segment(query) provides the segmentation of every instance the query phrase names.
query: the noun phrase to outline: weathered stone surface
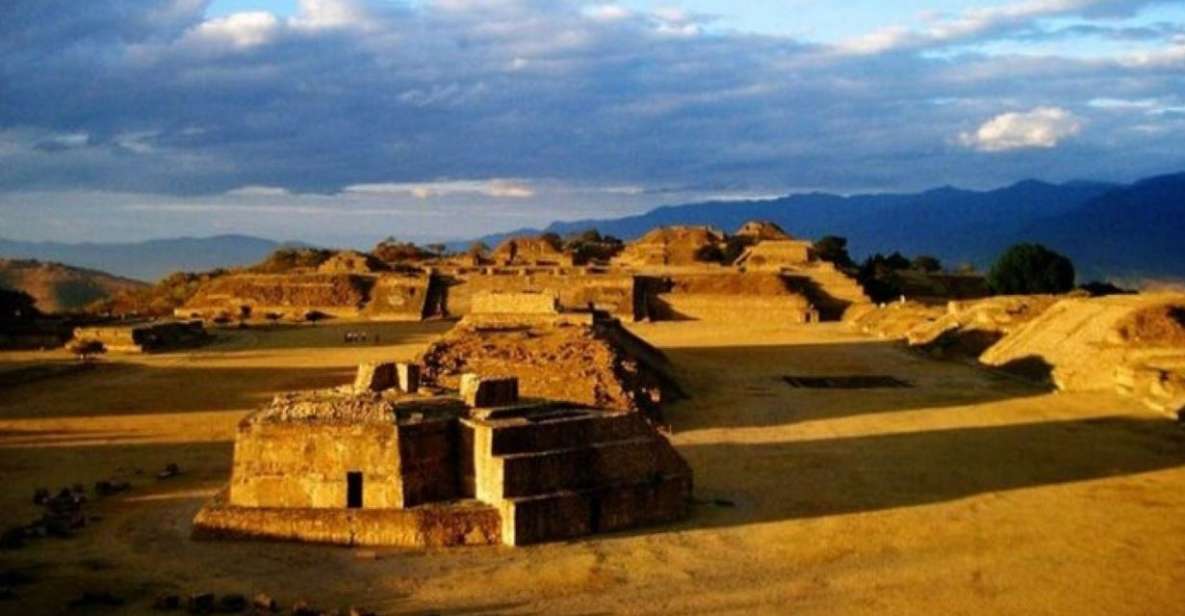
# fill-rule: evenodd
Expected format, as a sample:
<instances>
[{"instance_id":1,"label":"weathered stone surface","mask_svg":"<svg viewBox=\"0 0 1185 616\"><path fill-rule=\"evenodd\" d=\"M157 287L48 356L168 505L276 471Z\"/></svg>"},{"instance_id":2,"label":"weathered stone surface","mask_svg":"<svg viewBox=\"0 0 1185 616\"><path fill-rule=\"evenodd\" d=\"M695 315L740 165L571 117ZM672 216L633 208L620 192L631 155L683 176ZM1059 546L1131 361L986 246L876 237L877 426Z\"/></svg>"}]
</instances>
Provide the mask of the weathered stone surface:
<instances>
[{"instance_id":1,"label":"weathered stone surface","mask_svg":"<svg viewBox=\"0 0 1185 616\"><path fill-rule=\"evenodd\" d=\"M460 385L460 394L468 406L475 408L486 408L515 405L519 399L519 388L518 379L514 377L494 377L482 376L472 373L468 373L461 376Z\"/></svg>"},{"instance_id":2,"label":"weathered stone surface","mask_svg":"<svg viewBox=\"0 0 1185 616\"><path fill-rule=\"evenodd\" d=\"M355 390L361 392L381 392L391 388L395 385L396 372L394 363L384 362L382 363L366 363L359 365L354 385Z\"/></svg>"},{"instance_id":3,"label":"weathered stone surface","mask_svg":"<svg viewBox=\"0 0 1185 616\"><path fill-rule=\"evenodd\" d=\"M483 292L474 296L471 310L471 314L556 314L560 313L558 297L554 293L544 292L533 293L527 292L512 293L504 292Z\"/></svg>"}]
</instances>

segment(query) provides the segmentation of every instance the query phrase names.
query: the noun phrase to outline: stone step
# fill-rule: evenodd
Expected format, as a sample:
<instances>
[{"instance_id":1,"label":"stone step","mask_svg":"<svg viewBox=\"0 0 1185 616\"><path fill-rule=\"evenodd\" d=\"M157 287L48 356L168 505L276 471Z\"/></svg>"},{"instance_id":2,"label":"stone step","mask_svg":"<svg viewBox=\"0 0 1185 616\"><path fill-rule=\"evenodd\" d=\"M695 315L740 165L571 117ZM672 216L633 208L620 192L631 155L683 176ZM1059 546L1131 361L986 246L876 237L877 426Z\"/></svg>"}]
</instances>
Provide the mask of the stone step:
<instances>
[{"instance_id":1,"label":"stone step","mask_svg":"<svg viewBox=\"0 0 1185 616\"><path fill-rule=\"evenodd\" d=\"M616 482L644 480L662 472L665 465L665 447L653 437L642 437L594 444L583 447L497 456L496 461L501 467L501 490L493 490L498 498L518 498L564 490L579 490Z\"/></svg>"},{"instance_id":2,"label":"stone step","mask_svg":"<svg viewBox=\"0 0 1185 616\"><path fill-rule=\"evenodd\" d=\"M491 441L492 454L497 456L577 448L596 443L616 441L647 436L653 431L641 415L636 413L622 414L611 414L599 412L561 411L554 414L531 417L519 422L493 426Z\"/></svg>"},{"instance_id":3,"label":"stone step","mask_svg":"<svg viewBox=\"0 0 1185 616\"><path fill-rule=\"evenodd\" d=\"M639 526L673 521L686 516L692 492L691 474L685 473L657 475L645 481L618 482L582 490L566 490L526 497L507 499L500 504L503 543L510 545L524 545L573 538L593 533L619 531Z\"/></svg>"}]
</instances>

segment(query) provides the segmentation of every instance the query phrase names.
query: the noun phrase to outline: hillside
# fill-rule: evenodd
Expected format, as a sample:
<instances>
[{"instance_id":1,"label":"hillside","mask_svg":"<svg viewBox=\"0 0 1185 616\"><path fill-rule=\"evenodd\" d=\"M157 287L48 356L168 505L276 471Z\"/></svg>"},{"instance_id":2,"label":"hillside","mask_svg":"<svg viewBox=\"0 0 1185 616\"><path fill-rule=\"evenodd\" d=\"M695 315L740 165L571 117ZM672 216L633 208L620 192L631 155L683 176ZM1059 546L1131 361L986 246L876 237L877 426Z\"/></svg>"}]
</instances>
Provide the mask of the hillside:
<instances>
[{"instance_id":1,"label":"hillside","mask_svg":"<svg viewBox=\"0 0 1185 616\"><path fill-rule=\"evenodd\" d=\"M202 271L257 263L285 243L244 235L224 235L205 238L184 238L163 239L132 243L86 243L76 244L49 242L26 242L0 238L0 257L68 263L75 266L95 269L144 281L156 281L172 273L182 271Z\"/></svg>"},{"instance_id":2,"label":"hillside","mask_svg":"<svg viewBox=\"0 0 1185 616\"><path fill-rule=\"evenodd\" d=\"M99 271L33 260L18 260L0 259L0 286L23 291L36 298L36 307L43 312L60 312L77 310L88 304L125 292L136 291L148 286L141 282L115 276Z\"/></svg>"},{"instance_id":3,"label":"hillside","mask_svg":"<svg viewBox=\"0 0 1185 616\"><path fill-rule=\"evenodd\" d=\"M821 193L798 194L775 199L731 202L710 202L661 207L640 215L616 219L555 222L543 230L514 232L553 232L562 235L594 228L605 234L631 240L657 226L680 224L711 225L730 232L748 220L771 220L798 237L817 238L827 234L847 236L853 256L859 259L875 253L933 254L949 265L967 262L985 267L1008 246L1019 241L1040 241L1071 255L1084 276L1185 277L1185 252L1177 248L1185 228L1185 174L1147 179L1128 186L1090 182L1055 184L1029 180L996 190L976 191L945 187L914 194L878 194L843 196ZM481 239L491 246L509 234L498 234Z\"/></svg>"},{"instance_id":4,"label":"hillside","mask_svg":"<svg viewBox=\"0 0 1185 616\"><path fill-rule=\"evenodd\" d=\"M1023 234L1039 239L1052 247L1069 255L1085 274L1104 272L1112 276L1135 279L1165 275L1185 278L1185 173L1152 178L1106 192L1083 205L1060 215L1036 222L1025 230Z\"/></svg>"}]
</instances>

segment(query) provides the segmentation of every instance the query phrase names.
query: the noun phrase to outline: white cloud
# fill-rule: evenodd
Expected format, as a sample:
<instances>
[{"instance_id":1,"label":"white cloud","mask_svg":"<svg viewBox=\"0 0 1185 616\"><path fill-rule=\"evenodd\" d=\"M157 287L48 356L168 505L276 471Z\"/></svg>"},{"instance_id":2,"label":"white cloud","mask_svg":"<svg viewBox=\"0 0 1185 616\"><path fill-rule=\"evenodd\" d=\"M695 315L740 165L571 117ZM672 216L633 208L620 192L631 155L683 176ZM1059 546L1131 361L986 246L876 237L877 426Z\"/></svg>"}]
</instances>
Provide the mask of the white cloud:
<instances>
[{"instance_id":1,"label":"white cloud","mask_svg":"<svg viewBox=\"0 0 1185 616\"><path fill-rule=\"evenodd\" d=\"M380 183L358 184L346 187L345 192L349 193L375 195L411 195L419 199L426 199L457 194L478 194L497 198L526 199L534 196L535 192L527 183L518 180L502 179L492 179L488 180L451 180L431 182L397 183Z\"/></svg>"},{"instance_id":2,"label":"white cloud","mask_svg":"<svg viewBox=\"0 0 1185 616\"><path fill-rule=\"evenodd\" d=\"M1100 13L1122 15L1147 2L1123 0L1022 0L997 6L969 8L954 16L940 13L927 13L922 15L927 25L918 29L911 29L900 26L888 26L840 43L838 49L843 52L855 54L873 54L904 49L916 49L934 46L942 46L965 42L983 36L1028 26L1036 19L1058 16Z\"/></svg>"},{"instance_id":3,"label":"white cloud","mask_svg":"<svg viewBox=\"0 0 1185 616\"><path fill-rule=\"evenodd\" d=\"M287 196L291 194L288 190L278 187L259 185L249 185L227 191L225 195L232 196Z\"/></svg>"},{"instance_id":4,"label":"white cloud","mask_svg":"<svg viewBox=\"0 0 1185 616\"><path fill-rule=\"evenodd\" d=\"M583 14L587 17L596 21L607 22L619 21L633 16L633 12L628 9L617 4L596 4L585 6L582 10Z\"/></svg>"},{"instance_id":5,"label":"white cloud","mask_svg":"<svg viewBox=\"0 0 1185 616\"><path fill-rule=\"evenodd\" d=\"M972 133L962 133L958 139L964 146L987 152L998 152L1021 149L1044 148L1055 148L1062 140L1079 134L1082 129L1082 122L1069 111L1056 107L1039 107L1027 112L1012 112L999 115L987 121Z\"/></svg>"},{"instance_id":6,"label":"white cloud","mask_svg":"<svg viewBox=\"0 0 1185 616\"><path fill-rule=\"evenodd\" d=\"M280 21L272 13L258 11L236 13L208 20L198 25L186 36L186 40L192 43L212 45L229 45L238 49L254 47L271 41L280 31Z\"/></svg>"}]
</instances>

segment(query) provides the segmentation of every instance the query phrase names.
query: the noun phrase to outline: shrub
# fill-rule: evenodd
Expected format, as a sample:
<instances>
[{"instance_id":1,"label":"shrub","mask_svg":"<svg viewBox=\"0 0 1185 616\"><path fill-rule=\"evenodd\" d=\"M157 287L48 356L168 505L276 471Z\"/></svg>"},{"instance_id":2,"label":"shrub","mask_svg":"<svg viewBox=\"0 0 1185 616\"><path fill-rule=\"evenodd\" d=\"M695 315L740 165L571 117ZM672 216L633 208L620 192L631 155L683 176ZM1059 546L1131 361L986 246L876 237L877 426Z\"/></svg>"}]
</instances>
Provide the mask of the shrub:
<instances>
[{"instance_id":1,"label":"shrub","mask_svg":"<svg viewBox=\"0 0 1185 616\"><path fill-rule=\"evenodd\" d=\"M988 284L994 293L1004 294L1066 293L1074 288L1075 272L1072 262L1066 257L1039 244L1024 243L1011 246L993 265L988 275Z\"/></svg>"}]
</instances>

